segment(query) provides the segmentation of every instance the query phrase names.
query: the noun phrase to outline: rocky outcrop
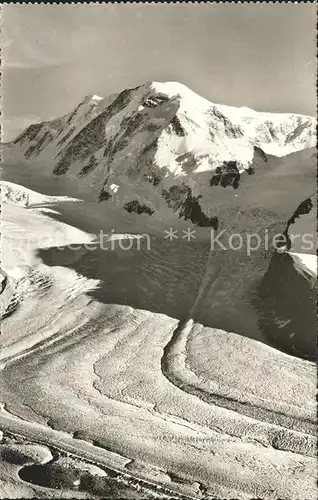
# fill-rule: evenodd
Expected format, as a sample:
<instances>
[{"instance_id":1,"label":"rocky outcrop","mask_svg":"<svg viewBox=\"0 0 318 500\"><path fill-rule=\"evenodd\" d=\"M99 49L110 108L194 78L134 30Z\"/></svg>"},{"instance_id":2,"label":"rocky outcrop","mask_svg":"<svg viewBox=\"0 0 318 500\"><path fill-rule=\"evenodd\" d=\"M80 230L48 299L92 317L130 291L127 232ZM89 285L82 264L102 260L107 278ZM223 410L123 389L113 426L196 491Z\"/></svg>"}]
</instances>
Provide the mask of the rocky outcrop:
<instances>
[{"instance_id":1,"label":"rocky outcrop","mask_svg":"<svg viewBox=\"0 0 318 500\"><path fill-rule=\"evenodd\" d=\"M0 184L0 199L1 203L8 203L19 206L24 207L46 204L52 204L57 203L61 201L68 201L70 202L81 201L77 198L73 198L65 196L54 196L44 195L38 192L12 182L2 181L1 179Z\"/></svg>"},{"instance_id":2,"label":"rocky outcrop","mask_svg":"<svg viewBox=\"0 0 318 500\"><path fill-rule=\"evenodd\" d=\"M293 355L316 360L316 336L317 322L316 309L317 285L307 279L295 270L292 257L286 253L275 253L272 259L259 290L259 301L258 305L259 325L267 340L276 347Z\"/></svg>"},{"instance_id":3,"label":"rocky outcrop","mask_svg":"<svg viewBox=\"0 0 318 500\"><path fill-rule=\"evenodd\" d=\"M139 204L141 203L137 200L127 202L124 206L125 210L130 213L134 213L141 214L145 213L149 215L151 215L155 212L151 208L145 205Z\"/></svg>"}]
</instances>

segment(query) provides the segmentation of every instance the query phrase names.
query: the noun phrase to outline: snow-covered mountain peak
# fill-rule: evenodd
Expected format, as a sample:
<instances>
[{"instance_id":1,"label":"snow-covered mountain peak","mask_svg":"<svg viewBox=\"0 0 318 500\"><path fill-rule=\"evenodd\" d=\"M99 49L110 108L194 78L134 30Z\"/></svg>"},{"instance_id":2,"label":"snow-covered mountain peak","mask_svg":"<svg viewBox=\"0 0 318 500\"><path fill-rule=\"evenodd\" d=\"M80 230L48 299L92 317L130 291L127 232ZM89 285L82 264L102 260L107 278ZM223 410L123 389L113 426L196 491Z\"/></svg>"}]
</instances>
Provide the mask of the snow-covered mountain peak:
<instances>
[{"instance_id":1,"label":"snow-covered mountain peak","mask_svg":"<svg viewBox=\"0 0 318 500\"><path fill-rule=\"evenodd\" d=\"M285 113L262 113L246 107L238 108L211 102L179 82L150 82L134 88L128 88L117 94L102 98L94 94L85 97L72 112L57 120L31 126L14 141L12 149L17 148L28 159L49 165L55 175L66 175L77 176L104 192L107 188L106 197L112 196L110 185L121 185L120 178L131 179L151 182L155 185L168 178L173 182L189 182L192 177L205 172L221 177L224 170L230 169L234 177L251 168L257 149L266 159L266 154L281 156L315 145L316 120L311 117ZM115 195L121 197L123 191L120 186Z\"/></svg>"},{"instance_id":2,"label":"snow-covered mountain peak","mask_svg":"<svg viewBox=\"0 0 318 500\"><path fill-rule=\"evenodd\" d=\"M99 96L95 94L94 95L93 94L91 98L93 101L100 102L98 101L103 100L103 97Z\"/></svg>"}]
</instances>

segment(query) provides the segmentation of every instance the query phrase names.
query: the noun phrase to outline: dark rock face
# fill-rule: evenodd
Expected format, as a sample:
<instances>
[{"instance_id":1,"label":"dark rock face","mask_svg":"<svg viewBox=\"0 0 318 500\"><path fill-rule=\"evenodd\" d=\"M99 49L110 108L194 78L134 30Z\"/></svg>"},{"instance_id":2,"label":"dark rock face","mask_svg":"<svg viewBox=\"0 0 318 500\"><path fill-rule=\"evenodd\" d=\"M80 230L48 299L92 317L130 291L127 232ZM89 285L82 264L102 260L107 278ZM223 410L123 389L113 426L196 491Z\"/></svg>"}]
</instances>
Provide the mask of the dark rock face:
<instances>
[{"instance_id":1,"label":"dark rock face","mask_svg":"<svg viewBox=\"0 0 318 500\"><path fill-rule=\"evenodd\" d=\"M100 192L99 197L99 201L107 201L112 198L112 195L106 190L104 189Z\"/></svg>"},{"instance_id":2,"label":"dark rock face","mask_svg":"<svg viewBox=\"0 0 318 500\"><path fill-rule=\"evenodd\" d=\"M153 95L149 97L147 97L142 101L142 105L145 107L154 108L159 106L164 103L169 101L169 97L167 95L159 93L155 94L157 95Z\"/></svg>"},{"instance_id":3,"label":"dark rock face","mask_svg":"<svg viewBox=\"0 0 318 500\"><path fill-rule=\"evenodd\" d=\"M59 145L57 146L62 146L71 136L74 132L75 131L75 127L71 127L69 131L61 138L57 144Z\"/></svg>"},{"instance_id":4,"label":"dark rock face","mask_svg":"<svg viewBox=\"0 0 318 500\"><path fill-rule=\"evenodd\" d=\"M143 175L143 179L151 184L155 187L159 186L163 180L166 175L168 175L168 168L164 167L160 168L153 162L151 162L147 169L146 173Z\"/></svg>"},{"instance_id":5,"label":"dark rock face","mask_svg":"<svg viewBox=\"0 0 318 500\"><path fill-rule=\"evenodd\" d=\"M170 123L171 126L173 131L176 135L180 137L184 137L186 135L185 131L182 126L177 116L174 116Z\"/></svg>"},{"instance_id":6,"label":"dark rock face","mask_svg":"<svg viewBox=\"0 0 318 500\"><path fill-rule=\"evenodd\" d=\"M224 188L229 186L236 190L239 186L241 181L243 181L242 175L254 175L258 167L264 168L264 163L268 163L268 158L262 149L254 145L254 152L253 161L251 165L241 174L239 171L239 166L237 161L224 161L222 166L217 167L214 174L210 180L210 186L220 186Z\"/></svg>"},{"instance_id":7,"label":"dark rock face","mask_svg":"<svg viewBox=\"0 0 318 500\"><path fill-rule=\"evenodd\" d=\"M312 360L316 360L316 334L317 326L316 309L317 285L312 283L295 270L292 257L286 253L275 253L272 259L268 270L259 289L259 295L256 303L259 316L259 325L266 338L277 348L296 356Z\"/></svg>"},{"instance_id":8,"label":"dark rock face","mask_svg":"<svg viewBox=\"0 0 318 500\"><path fill-rule=\"evenodd\" d=\"M74 483L80 476L79 471L69 468L67 469L57 465L52 466L50 463L49 465L33 465L22 468L19 472L19 477L25 481L34 484L44 487L58 489L63 489L67 488L74 489Z\"/></svg>"},{"instance_id":9,"label":"dark rock face","mask_svg":"<svg viewBox=\"0 0 318 500\"><path fill-rule=\"evenodd\" d=\"M254 146L254 159L257 156L261 158L263 161L267 163L268 161L268 159L264 151L260 148L256 146Z\"/></svg>"},{"instance_id":10,"label":"dark rock face","mask_svg":"<svg viewBox=\"0 0 318 500\"><path fill-rule=\"evenodd\" d=\"M136 132L136 130L140 127L144 120L143 116L140 114L136 113L136 114L130 117L127 117L122 120L121 124L121 128L125 134L126 135L131 135Z\"/></svg>"},{"instance_id":11,"label":"dark rock face","mask_svg":"<svg viewBox=\"0 0 318 500\"><path fill-rule=\"evenodd\" d=\"M143 204L142 206L137 199L132 201L128 202L124 205L125 210L126 210L130 213L135 212L133 213L141 214L145 213L149 215L151 215L155 212L151 208Z\"/></svg>"},{"instance_id":12,"label":"dark rock face","mask_svg":"<svg viewBox=\"0 0 318 500\"><path fill-rule=\"evenodd\" d=\"M41 150L43 150L46 145L53 139L52 134L48 131L46 131L42 137L41 137L37 143L29 147L25 153L25 157L28 159L29 158L34 154L38 155L39 154Z\"/></svg>"},{"instance_id":13,"label":"dark rock face","mask_svg":"<svg viewBox=\"0 0 318 500\"><path fill-rule=\"evenodd\" d=\"M273 256L268 269L261 284L257 301L257 308L259 312L259 322L260 328L268 340L273 343L275 347L297 356L312 360L316 359L316 340L317 320L316 311L317 289L317 280L305 270L299 269L295 266L293 258L287 253L276 252ZM315 231L314 225L308 224L315 217L314 210L315 196L304 200L297 208L292 217L288 220L287 227L284 233L285 240L282 244L286 250L292 250L292 236L294 232L308 235L311 228ZM298 251L303 252L302 247ZM298 221L298 228L295 227Z\"/></svg>"},{"instance_id":14,"label":"dark rock face","mask_svg":"<svg viewBox=\"0 0 318 500\"><path fill-rule=\"evenodd\" d=\"M64 491L65 489L69 490L85 492L87 497L95 497L119 499L120 498L136 498L135 489L129 484L124 484L117 479L121 475L111 469L107 470L107 476L102 476L93 474L81 467L81 461L74 465L64 465L56 461L52 461L48 464L40 465L27 465L20 469L18 473L19 477L24 481L28 483L55 490ZM102 446L96 440L96 446ZM57 494L56 497L61 497Z\"/></svg>"},{"instance_id":15,"label":"dark rock face","mask_svg":"<svg viewBox=\"0 0 318 500\"><path fill-rule=\"evenodd\" d=\"M84 103L80 103L73 111L68 117L67 122L68 125L76 115L78 111L81 107L83 104Z\"/></svg>"},{"instance_id":16,"label":"dark rock face","mask_svg":"<svg viewBox=\"0 0 318 500\"><path fill-rule=\"evenodd\" d=\"M235 124L232 123L217 107L218 106L212 106L210 110L210 114L213 116L217 117L223 125L224 127L225 132L228 137L234 138L243 137L244 133L242 129L239 125ZM214 135L214 131L212 126L210 131L212 138Z\"/></svg>"},{"instance_id":17,"label":"dark rock face","mask_svg":"<svg viewBox=\"0 0 318 500\"><path fill-rule=\"evenodd\" d=\"M79 174L79 176L83 176L86 175L91 172L98 166L98 162L94 156L95 155L92 155L89 161L82 169Z\"/></svg>"},{"instance_id":18,"label":"dark rock face","mask_svg":"<svg viewBox=\"0 0 318 500\"><path fill-rule=\"evenodd\" d=\"M178 211L181 207L185 200L187 196L190 188L183 183L179 185L173 185L168 189L163 189L161 193L168 206L174 211Z\"/></svg>"},{"instance_id":19,"label":"dark rock face","mask_svg":"<svg viewBox=\"0 0 318 500\"><path fill-rule=\"evenodd\" d=\"M186 174L190 174L195 171L198 166L199 166L198 161L194 154L192 152L188 152L181 155L177 158L177 160L181 165L182 171Z\"/></svg>"},{"instance_id":20,"label":"dark rock face","mask_svg":"<svg viewBox=\"0 0 318 500\"><path fill-rule=\"evenodd\" d=\"M269 121L265 121L264 124L265 124L272 139L276 140L278 139L277 136L276 132L273 127L273 124Z\"/></svg>"}]
</instances>

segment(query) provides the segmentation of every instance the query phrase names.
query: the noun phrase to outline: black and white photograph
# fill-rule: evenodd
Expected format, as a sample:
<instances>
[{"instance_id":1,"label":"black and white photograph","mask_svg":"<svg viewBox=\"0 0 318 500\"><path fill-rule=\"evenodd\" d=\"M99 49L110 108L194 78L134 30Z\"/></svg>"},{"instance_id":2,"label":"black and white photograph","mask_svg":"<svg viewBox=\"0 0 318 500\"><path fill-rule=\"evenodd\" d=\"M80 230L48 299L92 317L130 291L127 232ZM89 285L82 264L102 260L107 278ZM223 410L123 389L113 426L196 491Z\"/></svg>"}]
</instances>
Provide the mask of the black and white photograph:
<instances>
[{"instance_id":1,"label":"black and white photograph","mask_svg":"<svg viewBox=\"0 0 318 500\"><path fill-rule=\"evenodd\" d=\"M317 117L316 2L62 3L37 3L3 3L1 7L1 109L0 190L1 196L0 295L0 499L229 500L315 500L317 496L317 314Z\"/></svg>"}]
</instances>

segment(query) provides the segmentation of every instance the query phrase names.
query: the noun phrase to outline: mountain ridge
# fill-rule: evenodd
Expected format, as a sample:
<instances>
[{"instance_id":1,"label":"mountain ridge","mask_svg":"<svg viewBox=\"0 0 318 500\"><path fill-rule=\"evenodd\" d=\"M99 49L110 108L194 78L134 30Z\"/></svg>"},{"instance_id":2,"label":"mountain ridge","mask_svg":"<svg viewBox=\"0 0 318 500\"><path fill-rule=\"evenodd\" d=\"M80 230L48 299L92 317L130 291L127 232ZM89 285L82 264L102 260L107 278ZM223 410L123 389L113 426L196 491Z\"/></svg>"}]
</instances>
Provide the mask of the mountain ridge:
<instances>
[{"instance_id":1,"label":"mountain ridge","mask_svg":"<svg viewBox=\"0 0 318 500\"><path fill-rule=\"evenodd\" d=\"M215 104L196 94L184 85L176 82L151 82L104 98L94 95L86 96L73 111L55 120L32 125L19 135L4 151L4 157L14 157L18 154L28 161L39 165L56 176L67 176L79 183L85 182L100 201L112 201L129 211L151 215L159 204L164 203L173 211L199 225L214 226L214 219L209 216L210 193L203 196L207 186L238 189L241 178L254 173L255 168L265 168L280 161L279 157L304 149L315 144L315 119L307 116L282 113L278 114L260 113L245 107L238 108ZM198 212L196 216L188 215L194 211Z\"/></svg>"}]
</instances>

